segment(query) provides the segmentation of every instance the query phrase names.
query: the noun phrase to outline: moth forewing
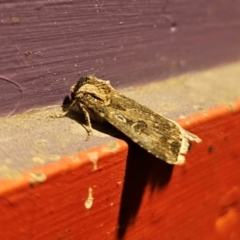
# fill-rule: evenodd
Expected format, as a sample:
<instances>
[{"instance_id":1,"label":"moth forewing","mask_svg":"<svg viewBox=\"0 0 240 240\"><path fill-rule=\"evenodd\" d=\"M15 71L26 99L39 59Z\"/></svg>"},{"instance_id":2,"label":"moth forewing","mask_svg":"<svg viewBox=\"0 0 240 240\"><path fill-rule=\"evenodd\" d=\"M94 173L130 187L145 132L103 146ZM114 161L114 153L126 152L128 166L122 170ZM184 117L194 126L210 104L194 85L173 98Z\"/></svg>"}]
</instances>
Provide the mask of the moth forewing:
<instances>
[{"instance_id":1,"label":"moth forewing","mask_svg":"<svg viewBox=\"0 0 240 240\"><path fill-rule=\"evenodd\" d=\"M187 153L189 146L189 141L201 142L201 140L195 135L185 130L176 122L154 112L148 108L121 94L112 87L109 81L100 80L93 76L89 76L82 78L71 88L71 95L75 105L76 103L83 111L88 121L88 126L91 131L90 117L95 120L105 120L122 132L132 140L150 153L170 164L183 164L185 161L185 155Z\"/></svg>"},{"instance_id":2,"label":"moth forewing","mask_svg":"<svg viewBox=\"0 0 240 240\"><path fill-rule=\"evenodd\" d=\"M187 131L182 128L179 124L160 115L141 105L140 104L141 113L136 112L132 112L130 108L127 112L119 110L116 114L116 111L109 106L105 107L105 119L113 125L140 146L160 159L172 164L176 164L180 165L185 162L185 158L184 154L186 154L188 150L189 146L189 140L199 142L200 140L197 136L193 135L189 135ZM138 103L133 106L138 107Z\"/></svg>"}]
</instances>

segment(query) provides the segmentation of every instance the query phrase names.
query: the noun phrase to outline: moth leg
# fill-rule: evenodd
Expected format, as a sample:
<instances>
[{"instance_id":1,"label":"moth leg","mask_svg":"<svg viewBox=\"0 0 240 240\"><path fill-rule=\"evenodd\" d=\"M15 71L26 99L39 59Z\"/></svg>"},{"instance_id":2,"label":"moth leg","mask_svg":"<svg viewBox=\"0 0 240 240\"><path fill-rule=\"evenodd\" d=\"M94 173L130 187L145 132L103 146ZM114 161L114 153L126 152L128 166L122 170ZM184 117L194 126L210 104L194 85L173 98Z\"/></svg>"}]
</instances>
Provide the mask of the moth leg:
<instances>
[{"instance_id":1,"label":"moth leg","mask_svg":"<svg viewBox=\"0 0 240 240\"><path fill-rule=\"evenodd\" d=\"M86 141L88 140L92 133L92 129L90 116L84 105L84 104L79 103L79 106L83 112L83 113L85 116L85 118L87 122L86 130L87 130L88 135L86 139Z\"/></svg>"}]
</instances>

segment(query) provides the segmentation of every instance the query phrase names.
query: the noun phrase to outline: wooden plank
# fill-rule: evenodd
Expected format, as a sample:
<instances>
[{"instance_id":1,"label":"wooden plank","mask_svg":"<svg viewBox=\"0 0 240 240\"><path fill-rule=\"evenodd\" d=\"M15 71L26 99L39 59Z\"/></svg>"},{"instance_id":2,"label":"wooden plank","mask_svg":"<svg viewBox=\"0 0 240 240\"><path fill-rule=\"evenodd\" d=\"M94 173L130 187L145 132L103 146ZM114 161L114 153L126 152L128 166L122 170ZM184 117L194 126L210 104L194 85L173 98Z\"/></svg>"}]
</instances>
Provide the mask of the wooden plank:
<instances>
[{"instance_id":1,"label":"wooden plank","mask_svg":"<svg viewBox=\"0 0 240 240\"><path fill-rule=\"evenodd\" d=\"M1 180L0 225L5 230L0 232L1 239L37 239L142 239L199 239L239 239L240 235L239 225L240 177L239 171L240 167L239 141L240 135L240 101L213 109L205 113L197 114L180 121L181 125L199 135L204 141L200 144L194 144L187 156L186 165L173 167L157 159L133 143L129 142L129 151L127 156L127 145L121 141L111 145L107 145L86 151L54 163L25 172L20 179L13 181ZM94 202L91 209L86 209L89 187L93 189ZM92 161L99 153L99 161L97 165L97 171L93 171L94 165ZM124 180L124 172L126 159L127 163L126 175ZM124 185L121 201L120 200L123 181Z\"/></svg>"},{"instance_id":2,"label":"wooden plank","mask_svg":"<svg viewBox=\"0 0 240 240\"><path fill-rule=\"evenodd\" d=\"M63 118L54 118L50 117L62 112L61 106L52 106L9 117L0 118L0 178L17 178L21 172L49 163L58 161L63 156L69 155L110 142L111 142L123 137L114 128L107 124L92 122L93 126L93 136L86 142L87 133L84 125L86 122L83 116L78 114ZM240 80L239 82L240 70L240 63L236 63L201 72L187 74L161 82L151 83L133 88L120 89L119 91L140 103L172 119L178 119L186 117L196 113L208 111L208 109L224 104L229 104L239 98Z\"/></svg>"},{"instance_id":3,"label":"wooden plank","mask_svg":"<svg viewBox=\"0 0 240 240\"><path fill-rule=\"evenodd\" d=\"M0 239L35 239L112 239L168 239L239 239L239 207L240 193L239 138L240 102L235 100L239 98L239 63L205 71L189 74L165 81L122 90L124 94L135 99L145 105L174 119L178 118L181 125L199 136L203 141L199 144L193 144L187 156L186 165L173 167L157 159L125 138L126 143L115 138L124 138L108 125L93 123L94 130L92 138L86 142L86 130L78 123L85 123L79 114L77 118L54 119L49 116L60 111L60 107L50 107L0 119L0 226L4 229L0 233ZM85 202L88 198L89 188L92 188L94 201L91 209L86 209ZM99 154L98 171L93 171L95 157Z\"/></svg>"},{"instance_id":4,"label":"wooden plank","mask_svg":"<svg viewBox=\"0 0 240 240\"><path fill-rule=\"evenodd\" d=\"M112 79L114 87L132 86L159 80L191 71L197 71L210 68L239 60L240 40L239 28L240 14L240 1L221 1L211 0L195 1L185 0L180 2L172 1L148 1L140 0L116 1L77 1L55 0L32 1L2 0L0 4L1 19L0 30L0 50L1 54L0 63L0 94L1 98L0 111L1 117L33 108L60 103L67 93L70 86L81 76L89 74L97 74L98 77Z\"/></svg>"},{"instance_id":5,"label":"wooden plank","mask_svg":"<svg viewBox=\"0 0 240 240\"><path fill-rule=\"evenodd\" d=\"M24 240L30 239L34 240L51 239L76 239L87 238L92 240L96 239L96 232L99 239L103 239L107 237L114 238L121 195L124 178L125 162L127 151L127 145L122 141L118 141L113 144L99 147L64 158L60 161L34 169L30 169L26 172L22 174L18 180L12 181L2 180L0 190L0 227L1 225L0 238L3 240L11 240L15 239Z\"/></svg>"}]
</instances>

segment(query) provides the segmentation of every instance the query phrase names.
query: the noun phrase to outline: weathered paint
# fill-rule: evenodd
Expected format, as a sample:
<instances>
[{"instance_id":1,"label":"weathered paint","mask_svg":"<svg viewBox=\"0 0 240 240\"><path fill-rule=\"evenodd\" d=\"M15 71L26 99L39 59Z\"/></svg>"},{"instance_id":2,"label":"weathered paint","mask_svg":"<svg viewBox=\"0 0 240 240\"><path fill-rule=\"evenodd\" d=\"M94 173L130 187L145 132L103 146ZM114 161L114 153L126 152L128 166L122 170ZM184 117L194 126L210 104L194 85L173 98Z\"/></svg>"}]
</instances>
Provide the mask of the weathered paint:
<instances>
[{"instance_id":1,"label":"weathered paint","mask_svg":"<svg viewBox=\"0 0 240 240\"><path fill-rule=\"evenodd\" d=\"M211 1L207 0L199 1L184 0L180 2L176 1L133 0L123 1L114 0L110 1L71 1L66 0L36 1L2 0L0 4L0 101L0 114L3 116L42 106L46 106L56 103L60 103L68 92L69 87L81 76L89 74L94 74L103 79L110 79L115 87L131 86L165 78L185 72L205 69L239 60L240 42L239 26L240 16L239 12L240 6L240 1Z\"/></svg>"}]
</instances>

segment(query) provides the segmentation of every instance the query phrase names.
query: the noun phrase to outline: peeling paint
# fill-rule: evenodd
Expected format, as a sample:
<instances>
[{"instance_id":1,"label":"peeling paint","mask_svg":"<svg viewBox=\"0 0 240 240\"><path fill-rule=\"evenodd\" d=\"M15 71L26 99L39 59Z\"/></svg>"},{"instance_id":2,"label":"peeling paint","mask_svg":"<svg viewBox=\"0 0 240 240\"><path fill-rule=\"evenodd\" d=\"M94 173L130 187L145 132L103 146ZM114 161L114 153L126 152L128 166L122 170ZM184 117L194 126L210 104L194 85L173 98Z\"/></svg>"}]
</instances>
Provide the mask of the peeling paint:
<instances>
[{"instance_id":1,"label":"peeling paint","mask_svg":"<svg viewBox=\"0 0 240 240\"><path fill-rule=\"evenodd\" d=\"M47 177L45 173L41 172L34 172L30 173L30 185L33 186L37 184L45 182L47 179Z\"/></svg>"},{"instance_id":2,"label":"peeling paint","mask_svg":"<svg viewBox=\"0 0 240 240\"><path fill-rule=\"evenodd\" d=\"M97 163L99 159L99 157L98 152L89 152L91 153L87 153L87 155L89 158L92 163L93 161L93 171L96 171L98 168Z\"/></svg>"},{"instance_id":3,"label":"peeling paint","mask_svg":"<svg viewBox=\"0 0 240 240\"><path fill-rule=\"evenodd\" d=\"M86 209L90 209L92 207L94 198L93 197L93 191L91 187L88 189L88 197L85 202L85 207Z\"/></svg>"}]
</instances>

